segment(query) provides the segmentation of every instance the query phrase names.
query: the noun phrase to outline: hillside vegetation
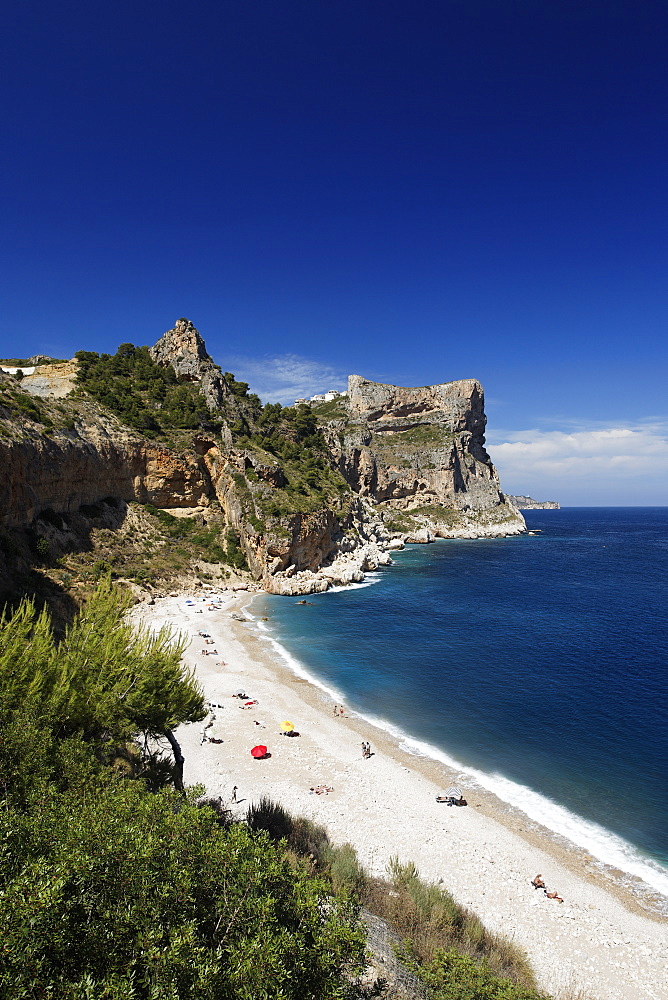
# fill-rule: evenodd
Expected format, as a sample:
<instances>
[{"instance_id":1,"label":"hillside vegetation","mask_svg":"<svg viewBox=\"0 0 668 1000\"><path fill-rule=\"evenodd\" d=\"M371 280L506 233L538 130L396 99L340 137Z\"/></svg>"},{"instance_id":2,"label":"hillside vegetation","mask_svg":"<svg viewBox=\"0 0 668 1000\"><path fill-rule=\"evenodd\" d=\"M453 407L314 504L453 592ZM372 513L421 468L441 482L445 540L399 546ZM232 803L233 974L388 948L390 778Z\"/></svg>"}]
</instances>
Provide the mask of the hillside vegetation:
<instances>
[{"instance_id":1,"label":"hillside vegetation","mask_svg":"<svg viewBox=\"0 0 668 1000\"><path fill-rule=\"evenodd\" d=\"M199 803L200 789L178 793L178 769L165 747L175 725L203 717L203 697L198 685L180 666L180 648L166 633L133 635L122 617L128 602L103 583L60 644L53 639L48 615L27 602L0 623L0 889L0 995L25 1000L47 997L57 1000L237 1000L362 997L351 985L364 956L355 902L263 834L229 822L223 809Z\"/></svg>"}]
</instances>

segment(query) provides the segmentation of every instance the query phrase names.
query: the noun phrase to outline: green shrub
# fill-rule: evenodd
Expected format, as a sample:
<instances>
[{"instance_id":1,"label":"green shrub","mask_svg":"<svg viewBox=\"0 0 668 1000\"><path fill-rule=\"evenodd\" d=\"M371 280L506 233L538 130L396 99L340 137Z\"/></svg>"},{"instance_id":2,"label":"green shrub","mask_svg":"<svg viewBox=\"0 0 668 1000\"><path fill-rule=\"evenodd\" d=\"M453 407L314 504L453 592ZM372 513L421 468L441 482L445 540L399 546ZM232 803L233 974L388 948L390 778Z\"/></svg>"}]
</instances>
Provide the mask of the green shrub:
<instances>
[{"instance_id":1,"label":"green shrub","mask_svg":"<svg viewBox=\"0 0 668 1000\"><path fill-rule=\"evenodd\" d=\"M50 553L50 545L47 539L43 537L37 539L35 546L35 550L37 555L41 560L46 561L49 559Z\"/></svg>"},{"instance_id":2,"label":"green shrub","mask_svg":"<svg viewBox=\"0 0 668 1000\"><path fill-rule=\"evenodd\" d=\"M367 878L354 849L348 842L339 847L331 846L325 856L328 857L330 874L334 888L341 891L345 891L356 896L362 895L367 883Z\"/></svg>"},{"instance_id":3,"label":"green shrub","mask_svg":"<svg viewBox=\"0 0 668 1000\"><path fill-rule=\"evenodd\" d=\"M418 965L407 956L403 956L407 965L429 989L429 996L434 1000L548 1000L547 996L534 988L514 981L508 977L497 975L491 970L485 961L479 962L457 950L451 949L447 951L439 950L427 965Z\"/></svg>"},{"instance_id":4,"label":"green shrub","mask_svg":"<svg viewBox=\"0 0 668 1000\"><path fill-rule=\"evenodd\" d=\"M487 975L505 980L509 989L517 984L528 990L528 1000L536 1000L534 976L525 954L508 940L487 931L474 913L458 904L444 888L421 881L417 868L411 863L401 865L397 859L392 859L388 868L390 885L381 880L369 880L364 896L365 905L373 912L389 921L407 944L406 956L418 967L430 968L430 963L437 961L440 954L454 949L485 970ZM452 997L458 1000L469 1000L469 993L453 993ZM525 1000L524 995L519 993L516 1000ZM445 991L443 998L451 996ZM500 992L499 998L506 996ZM516 994L508 993L509 998Z\"/></svg>"}]
</instances>

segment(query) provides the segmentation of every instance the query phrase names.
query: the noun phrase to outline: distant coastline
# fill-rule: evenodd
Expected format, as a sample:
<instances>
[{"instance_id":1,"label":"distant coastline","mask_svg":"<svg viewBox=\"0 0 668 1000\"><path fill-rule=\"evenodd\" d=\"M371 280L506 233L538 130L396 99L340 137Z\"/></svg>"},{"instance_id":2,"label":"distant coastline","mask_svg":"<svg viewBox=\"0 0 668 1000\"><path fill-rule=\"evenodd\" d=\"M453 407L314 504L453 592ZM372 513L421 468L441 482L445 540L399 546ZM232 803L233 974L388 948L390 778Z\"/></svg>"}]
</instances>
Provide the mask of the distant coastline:
<instances>
[{"instance_id":1,"label":"distant coastline","mask_svg":"<svg viewBox=\"0 0 668 1000\"><path fill-rule=\"evenodd\" d=\"M560 509L560 503L557 501L538 501L528 496L520 495L516 496L506 495L508 501L519 510L538 509Z\"/></svg>"}]
</instances>

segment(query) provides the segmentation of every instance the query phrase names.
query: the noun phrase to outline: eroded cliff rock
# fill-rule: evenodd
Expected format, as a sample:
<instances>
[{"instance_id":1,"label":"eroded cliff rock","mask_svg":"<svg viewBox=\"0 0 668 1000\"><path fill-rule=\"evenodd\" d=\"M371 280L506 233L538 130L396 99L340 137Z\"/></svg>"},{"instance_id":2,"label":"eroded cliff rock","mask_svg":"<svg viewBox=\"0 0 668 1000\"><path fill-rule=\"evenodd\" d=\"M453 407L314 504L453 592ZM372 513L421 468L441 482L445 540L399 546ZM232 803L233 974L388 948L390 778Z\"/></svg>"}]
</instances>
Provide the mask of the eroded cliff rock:
<instances>
[{"instance_id":1,"label":"eroded cliff rock","mask_svg":"<svg viewBox=\"0 0 668 1000\"><path fill-rule=\"evenodd\" d=\"M166 332L149 351L154 361L163 366L171 365L181 377L197 383L210 408L220 410L230 395L230 391L219 368L207 352L205 343L199 332L187 318L180 318L174 327Z\"/></svg>"},{"instance_id":2,"label":"eroded cliff rock","mask_svg":"<svg viewBox=\"0 0 668 1000\"><path fill-rule=\"evenodd\" d=\"M525 530L523 518L502 494L498 475L484 446L485 417L483 387L475 380L463 380L415 389L375 383L355 375L349 377L348 397L337 402L334 415L330 406L325 432L341 472L354 490L378 505L387 524L404 533L410 541L429 540L429 534L444 537L471 537L518 533Z\"/></svg>"},{"instance_id":3,"label":"eroded cliff rock","mask_svg":"<svg viewBox=\"0 0 668 1000\"><path fill-rule=\"evenodd\" d=\"M203 421L178 452L131 430L76 388L75 369L65 373L78 398L22 401L14 381L0 392L8 408L0 414L0 456L5 474L0 482L0 524L25 527L45 509L66 514L108 498L152 504L167 510L214 506L244 552L252 576L270 593L307 594L363 579L364 573L391 562L391 552L410 542L431 542L437 537L483 537L516 534L526 530L521 513L505 499L485 446L484 394L477 380L465 380L418 388L392 386L350 376L347 397L332 401L310 411L263 411L259 400L213 362L197 329L183 318L150 349L151 359L199 387L214 421Z\"/></svg>"},{"instance_id":4,"label":"eroded cliff rock","mask_svg":"<svg viewBox=\"0 0 668 1000\"><path fill-rule=\"evenodd\" d=\"M209 502L209 487L206 474L195 456L179 455L124 428L118 421L101 413L88 404L70 429L55 429L46 434L42 425L28 419L4 419L0 441L0 523L12 527L26 526L43 510L65 513L77 511L82 505L95 503L108 497L153 504L158 507L190 507Z\"/></svg>"},{"instance_id":5,"label":"eroded cliff rock","mask_svg":"<svg viewBox=\"0 0 668 1000\"><path fill-rule=\"evenodd\" d=\"M525 495L519 495L517 496L507 496L508 501L520 510L529 509L560 509L560 504L556 501L537 501L530 497Z\"/></svg>"}]
</instances>

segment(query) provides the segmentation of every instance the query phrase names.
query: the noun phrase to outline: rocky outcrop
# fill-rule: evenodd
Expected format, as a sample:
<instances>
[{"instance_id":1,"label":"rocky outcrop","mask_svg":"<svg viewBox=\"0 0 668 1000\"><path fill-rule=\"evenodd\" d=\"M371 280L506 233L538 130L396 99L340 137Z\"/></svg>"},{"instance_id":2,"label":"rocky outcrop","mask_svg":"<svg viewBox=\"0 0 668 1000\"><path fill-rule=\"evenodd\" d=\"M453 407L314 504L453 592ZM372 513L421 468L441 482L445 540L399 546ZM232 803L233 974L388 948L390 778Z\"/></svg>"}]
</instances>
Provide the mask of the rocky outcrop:
<instances>
[{"instance_id":1,"label":"rocky outcrop","mask_svg":"<svg viewBox=\"0 0 668 1000\"><path fill-rule=\"evenodd\" d=\"M60 513L76 512L82 505L93 504L108 497L128 501L133 500L161 507L189 507L208 502L209 487L206 475L195 456L179 455L130 431L114 419L101 414L92 406L85 406L86 413L75 420L73 429L57 430L45 435L41 426L29 420L3 422L3 433L0 439L0 461L3 472L0 482L0 523L12 527L28 526L44 509Z\"/></svg>"},{"instance_id":2,"label":"rocky outcrop","mask_svg":"<svg viewBox=\"0 0 668 1000\"><path fill-rule=\"evenodd\" d=\"M560 504L556 501L537 501L530 497L526 496L512 496L508 495L507 500L519 510L530 509L560 509Z\"/></svg>"},{"instance_id":3,"label":"rocky outcrop","mask_svg":"<svg viewBox=\"0 0 668 1000\"><path fill-rule=\"evenodd\" d=\"M409 388L371 382L355 375L349 377L347 400L338 402L338 415L324 429L339 468L353 490L380 506L386 521L412 540L427 540L424 532L443 537L472 537L524 532L524 521L516 508L509 506L501 490L498 475L484 447L485 420L483 387L475 380L464 380L418 388Z\"/></svg>"},{"instance_id":4,"label":"rocky outcrop","mask_svg":"<svg viewBox=\"0 0 668 1000\"><path fill-rule=\"evenodd\" d=\"M308 513L297 512L277 518L260 520L261 509L256 506L254 493L280 487L285 480L280 465L262 461L251 451L244 449L227 449L214 440L205 441L201 438L198 444L213 492L220 503L228 523L239 533L249 566L254 577L263 580L271 591L271 580L275 574L288 570L290 576L305 571L315 571L335 553L341 532L340 524L334 513L327 507ZM256 482L252 483L245 475L250 469L255 472Z\"/></svg>"},{"instance_id":5,"label":"rocky outcrop","mask_svg":"<svg viewBox=\"0 0 668 1000\"><path fill-rule=\"evenodd\" d=\"M302 595L327 591L333 586L344 586L363 581L366 573L393 563L389 551L404 548L403 541L393 538L385 529L382 522L375 514L372 507L359 500L350 513L345 531L335 522L333 531L328 531L328 537L332 543L322 561L314 560L310 566L299 571L293 562L285 568L279 567L263 581L264 588L271 593L286 595Z\"/></svg>"},{"instance_id":6,"label":"rocky outcrop","mask_svg":"<svg viewBox=\"0 0 668 1000\"><path fill-rule=\"evenodd\" d=\"M35 368L33 374L25 376L21 383L22 390L27 391L32 395L44 398L66 398L75 387L75 382L78 366L76 360L60 363L38 364Z\"/></svg>"},{"instance_id":7,"label":"rocky outcrop","mask_svg":"<svg viewBox=\"0 0 668 1000\"><path fill-rule=\"evenodd\" d=\"M215 419L192 434L187 450L177 452L133 432L84 397L59 400L51 385L34 385L40 403L20 399L14 378L7 376L6 391L0 388L7 412L0 416L0 455L7 473L0 485L0 524L25 527L44 510L65 514L106 499L146 502L170 510L220 505L229 536L224 544L241 545L253 578L272 593L306 594L362 580L364 573L391 562L391 553L408 542L427 543L438 537L491 537L525 532L524 518L501 492L498 476L485 449L484 391L475 379L417 388L392 386L350 376L347 397L312 408L329 447L299 444L296 422L282 417L283 438L265 437L260 402L214 364L194 324L182 318L150 350L153 360L198 385ZM72 385L77 366L49 366L49 378Z\"/></svg>"},{"instance_id":8,"label":"rocky outcrop","mask_svg":"<svg viewBox=\"0 0 668 1000\"><path fill-rule=\"evenodd\" d=\"M166 332L149 351L151 356L156 363L165 366L171 365L179 376L197 383L210 408L219 411L230 396L230 391L219 368L208 354L204 340L191 322L185 318L181 318L176 323L174 328Z\"/></svg>"}]
</instances>

